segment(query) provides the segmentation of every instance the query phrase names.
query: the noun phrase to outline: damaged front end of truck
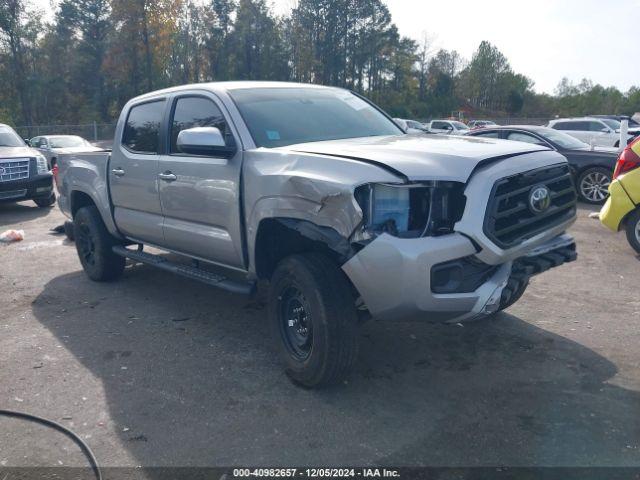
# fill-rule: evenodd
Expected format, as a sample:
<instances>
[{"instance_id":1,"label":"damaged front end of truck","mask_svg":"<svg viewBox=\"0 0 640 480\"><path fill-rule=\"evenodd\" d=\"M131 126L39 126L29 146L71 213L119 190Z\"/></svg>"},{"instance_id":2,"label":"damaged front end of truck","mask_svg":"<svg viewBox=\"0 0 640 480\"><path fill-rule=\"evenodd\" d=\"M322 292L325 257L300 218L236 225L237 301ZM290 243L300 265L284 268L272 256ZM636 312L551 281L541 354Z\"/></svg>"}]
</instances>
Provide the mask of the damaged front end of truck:
<instances>
[{"instance_id":1,"label":"damaged front end of truck","mask_svg":"<svg viewBox=\"0 0 640 480\"><path fill-rule=\"evenodd\" d=\"M475 319L508 307L520 297L532 276L576 258L574 240L564 232L575 219L576 196L567 166L554 152L542 151L521 154L518 162L510 162L501 157L480 163L467 177L458 180L413 178L388 168L378 168L374 180L363 184L361 168L369 172L373 164L365 159L361 162L353 158L332 158L330 173L315 171L320 158L314 154L297 156L295 161L276 166L271 161L261 166L260 189L270 180L278 183L279 195L263 195L249 217L249 232L262 220L278 223L278 240L265 248L261 234L249 239L257 244L256 257L258 276L268 276L268 264L275 265L277 258L265 263L264 257L281 247L287 232L296 232L286 248L324 248L342 268L357 292L359 307L379 319L417 318L438 322L457 322ZM543 211L532 210L530 196L537 187L537 195L547 194ZM341 169L350 166L349 174L340 179L336 177ZM531 165L531 170L521 172L521 161Z\"/></svg>"}]
</instances>

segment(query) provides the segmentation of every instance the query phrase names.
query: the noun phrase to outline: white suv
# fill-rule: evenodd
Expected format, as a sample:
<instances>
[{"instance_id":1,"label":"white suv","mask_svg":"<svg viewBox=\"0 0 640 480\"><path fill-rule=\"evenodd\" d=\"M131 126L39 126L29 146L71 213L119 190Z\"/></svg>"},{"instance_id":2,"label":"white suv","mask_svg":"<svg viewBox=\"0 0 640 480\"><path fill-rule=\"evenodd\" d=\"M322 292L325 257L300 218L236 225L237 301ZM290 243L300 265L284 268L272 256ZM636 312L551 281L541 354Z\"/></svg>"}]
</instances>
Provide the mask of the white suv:
<instances>
[{"instance_id":1,"label":"white suv","mask_svg":"<svg viewBox=\"0 0 640 480\"><path fill-rule=\"evenodd\" d=\"M428 125L428 130L432 133L441 133L457 135L463 135L469 132L470 130L468 126L461 122L453 120L432 120Z\"/></svg>"},{"instance_id":2,"label":"white suv","mask_svg":"<svg viewBox=\"0 0 640 480\"><path fill-rule=\"evenodd\" d=\"M549 122L548 126L556 130L564 131L566 133L587 143L598 146L613 147L618 147L620 142L620 122L614 119L587 117L582 118L556 119ZM639 133L636 129L629 129L629 134L627 140Z\"/></svg>"}]
</instances>

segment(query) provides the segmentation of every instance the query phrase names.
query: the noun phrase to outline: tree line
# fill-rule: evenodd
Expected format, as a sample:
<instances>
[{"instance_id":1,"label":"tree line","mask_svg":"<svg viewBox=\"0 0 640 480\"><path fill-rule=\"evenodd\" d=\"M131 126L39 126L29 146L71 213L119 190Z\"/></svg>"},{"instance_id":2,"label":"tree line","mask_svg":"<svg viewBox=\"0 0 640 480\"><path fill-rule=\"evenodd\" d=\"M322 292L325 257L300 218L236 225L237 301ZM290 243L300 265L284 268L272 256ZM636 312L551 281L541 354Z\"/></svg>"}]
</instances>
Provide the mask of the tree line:
<instances>
[{"instance_id":1,"label":"tree line","mask_svg":"<svg viewBox=\"0 0 640 480\"><path fill-rule=\"evenodd\" d=\"M93 121L112 122L127 99L148 91L179 84L227 80L275 80L307 82L344 87L362 93L395 116L424 119L462 110L475 117L498 115L541 116L610 113L633 113L640 110L640 90L636 86L624 93L613 87L606 88L586 80L576 85L563 78L554 95L534 93L532 80L512 69L507 59L497 48L484 40L470 59L464 59L458 52L435 48L430 36L417 40L401 36L383 0L298 0L288 15L274 15L264 0L111 0L62 0L50 21L28 0L0 0L0 121L16 125L75 124Z\"/></svg>"}]
</instances>

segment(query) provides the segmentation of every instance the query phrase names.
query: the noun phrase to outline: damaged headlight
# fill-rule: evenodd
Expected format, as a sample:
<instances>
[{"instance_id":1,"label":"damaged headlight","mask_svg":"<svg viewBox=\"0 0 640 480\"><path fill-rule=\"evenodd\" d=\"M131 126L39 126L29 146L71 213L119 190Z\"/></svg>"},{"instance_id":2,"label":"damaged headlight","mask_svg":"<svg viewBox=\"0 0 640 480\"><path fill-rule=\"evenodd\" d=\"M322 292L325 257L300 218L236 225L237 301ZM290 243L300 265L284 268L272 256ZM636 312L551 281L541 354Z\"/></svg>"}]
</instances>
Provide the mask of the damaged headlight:
<instances>
[{"instance_id":1,"label":"damaged headlight","mask_svg":"<svg viewBox=\"0 0 640 480\"><path fill-rule=\"evenodd\" d=\"M367 239L381 233L386 233L403 238L415 238L428 235L440 235L453 232L453 226L461 217L464 209L465 199L463 192L464 185L457 182L423 182L408 184L368 184L358 187L355 191L355 197L363 212L363 221L360 238Z\"/></svg>"}]
</instances>

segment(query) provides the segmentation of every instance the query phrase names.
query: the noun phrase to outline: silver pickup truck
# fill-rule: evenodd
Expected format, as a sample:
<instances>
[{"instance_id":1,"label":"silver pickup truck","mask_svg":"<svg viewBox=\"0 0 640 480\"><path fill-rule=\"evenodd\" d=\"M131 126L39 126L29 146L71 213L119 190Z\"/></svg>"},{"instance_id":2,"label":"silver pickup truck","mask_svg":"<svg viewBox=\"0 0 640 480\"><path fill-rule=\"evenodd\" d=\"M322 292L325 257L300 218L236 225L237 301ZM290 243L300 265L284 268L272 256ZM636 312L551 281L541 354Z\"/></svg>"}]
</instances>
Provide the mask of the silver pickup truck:
<instances>
[{"instance_id":1,"label":"silver pickup truck","mask_svg":"<svg viewBox=\"0 0 640 480\"><path fill-rule=\"evenodd\" d=\"M458 322L478 319L508 307L522 295L531 276L576 258L574 239L564 232L576 216L576 196L566 159L551 149L531 144L487 139L405 133L391 118L364 98L343 89L288 83L234 82L190 85L149 93L129 101L120 114L112 152L60 155L59 162L60 207L73 221L78 254L87 276L96 281L113 280L123 273L126 257L237 293L252 294L259 280L268 280L268 312L290 378L311 388L344 380L357 355L358 323L370 317L382 319L416 318L439 322ZM142 249L147 245L175 255L154 254Z\"/></svg>"}]
</instances>

